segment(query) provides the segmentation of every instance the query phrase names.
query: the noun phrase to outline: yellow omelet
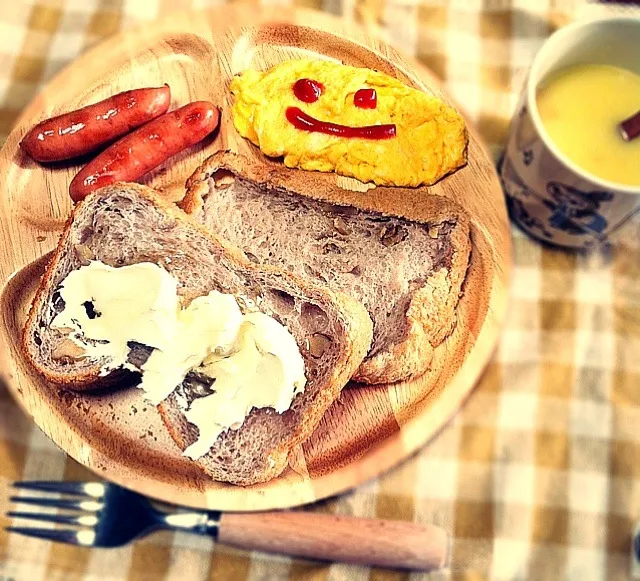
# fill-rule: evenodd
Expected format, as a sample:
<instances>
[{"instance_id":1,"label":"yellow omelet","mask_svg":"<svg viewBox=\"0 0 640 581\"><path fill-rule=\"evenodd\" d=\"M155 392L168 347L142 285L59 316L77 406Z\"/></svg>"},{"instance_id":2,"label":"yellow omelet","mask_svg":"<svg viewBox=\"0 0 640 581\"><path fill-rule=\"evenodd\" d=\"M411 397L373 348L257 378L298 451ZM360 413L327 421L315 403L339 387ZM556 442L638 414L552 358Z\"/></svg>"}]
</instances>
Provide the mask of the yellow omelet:
<instances>
[{"instance_id":1,"label":"yellow omelet","mask_svg":"<svg viewBox=\"0 0 640 581\"><path fill-rule=\"evenodd\" d=\"M325 172L334 171L339 174L379 185L416 187L433 183L466 163L467 138L464 120L456 110L430 94L414 89L387 75L370 69L352 67L331 62L301 59L284 62L265 72L248 70L233 79L230 88L235 97L232 114L234 124L238 132L256 145L269 157L284 157L285 166ZM382 139L341 136L295 127L288 115L294 108L316 120L350 128L359 128L380 125L394 125L395 136ZM315 102L303 102L294 93L293 86L302 79L309 79L320 85L321 91ZM360 89L374 89L376 97L375 108L362 108L354 105L354 97Z\"/></svg>"}]
</instances>

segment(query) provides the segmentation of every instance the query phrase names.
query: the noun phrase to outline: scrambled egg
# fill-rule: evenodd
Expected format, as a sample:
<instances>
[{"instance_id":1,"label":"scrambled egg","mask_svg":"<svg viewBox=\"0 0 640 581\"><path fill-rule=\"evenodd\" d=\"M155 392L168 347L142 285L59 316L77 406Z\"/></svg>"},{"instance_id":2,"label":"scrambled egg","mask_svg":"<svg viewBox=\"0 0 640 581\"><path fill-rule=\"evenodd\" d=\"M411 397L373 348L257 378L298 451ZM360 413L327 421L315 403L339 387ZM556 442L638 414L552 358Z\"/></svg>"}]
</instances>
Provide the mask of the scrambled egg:
<instances>
[{"instance_id":1,"label":"scrambled egg","mask_svg":"<svg viewBox=\"0 0 640 581\"><path fill-rule=\"evenodd\" d=\"M429 185L465 164L467 139L464 120L457 111L434 96L412 88L385 74L364 68L356 68L324 61L292 60L280 64L265 72L248 70L233 80L230 88L235 97L232 113L234 124L239 133L259 147L269 157L284 157L285 166L325 172L331 171L366 182L390 186L412 186ZM286 112L289 107L297 107L317 120L353 127L389 124L396 125L396 136L379 140L343 137L298 129L287 119ZM293 85L303 77L322 83L323 91L316 102L306 103L295 97ZM375 109L365 109L354 106L354 94L364 88L376 89L377 105Z\"/></svg>"}]
</instances>

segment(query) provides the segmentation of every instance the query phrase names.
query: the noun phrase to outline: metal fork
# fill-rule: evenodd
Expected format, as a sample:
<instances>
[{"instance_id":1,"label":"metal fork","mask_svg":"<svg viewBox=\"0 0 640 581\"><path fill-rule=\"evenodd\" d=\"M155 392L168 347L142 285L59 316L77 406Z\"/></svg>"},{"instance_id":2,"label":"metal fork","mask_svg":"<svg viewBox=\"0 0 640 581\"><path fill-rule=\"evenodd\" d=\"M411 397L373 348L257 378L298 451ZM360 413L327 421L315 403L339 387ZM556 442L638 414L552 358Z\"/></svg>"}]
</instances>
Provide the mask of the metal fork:
<instances>
[{"instance_id":1,"label":"metal fork","mask_svg":"<svg viewBox=\"0 0 640 581\"><path fill-rule=\"evenodd\" d=\"M428 570L444 566L448 558L448 536L444 530L436 526L389 520L369 519L303 512L224 513L217 511L197 511L168 505L156 506L143 496L110 483L88 482L16 482L14 488L42 493L61 493L63 498L53 498L42 495L10 497L11 502L64 510L66 514L50 514L38 512L7 512L8 517L61 524L61 528L39 528L28 526L9 526L8 531L53 541L93 547L119 547L159 529L179 530L209 536L222 543L246 549L286 554L299 557L405 569Z\"/></svg>"}]
</instances>

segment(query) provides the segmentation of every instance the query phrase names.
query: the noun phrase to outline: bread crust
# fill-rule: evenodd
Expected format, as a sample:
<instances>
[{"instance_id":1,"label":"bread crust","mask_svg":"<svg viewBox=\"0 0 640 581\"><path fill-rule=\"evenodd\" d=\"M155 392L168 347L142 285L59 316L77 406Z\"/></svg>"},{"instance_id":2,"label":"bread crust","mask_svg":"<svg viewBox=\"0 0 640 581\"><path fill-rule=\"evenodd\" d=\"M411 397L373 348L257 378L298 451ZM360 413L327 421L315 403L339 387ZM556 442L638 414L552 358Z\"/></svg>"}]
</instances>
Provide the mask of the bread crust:
<instances>
[{"instance_id":1,"label":"bread crust","mask_svg":"<svg viewBox=\"0 0 640 581\"><path fill-rule=\"evenodd\" d=\"M451 333L456 323L455 311L467 269L471 248L468 217L462 208L444 197L425 194L422 189L377 187L364 193L341 188L336 183L336 174L322 174L286 168L249 159L228 151L221 151L213 155L198 167L186 183L187 192L180 205L188 214L197 215L203 208L204 198L209 192L207 178L218 170L223 169L266 188L278 188L314 199L351 206L367 211L372 211L417 222L435 224L453 220L455 225L449 234L453 250L450 269L443 268L427 279L424 286L413 295L407 311L408 331L405 340L395 344L389 349L363 361L352 379L371 384L397 382L421 375L429 369L434 349Z\"/></svg>"},{"instance_id":2,"label":"bread crust","mask_svg":"<svg viewBox=\"0 0 640 581\"><path fill-rule=\"evenodd\" d=\"M247 261L242 253L225 243L174 205L166 201L150 188L136 184L120 183L99 190L88 197L76 207L68 221L34 298L23 334L22 343L23 353L36 370L50 382L80 390L93 389L113 382L116 377L116 372L100 378L100 364L83 374L73 375L52 372L35 359L27 343L28 330L35 324L39 308L47 297L53 275L65 249L70 235L74 219L83 208L99 196L107 195L116 190L134 191L177 220L185 221L224 250L240 268L257 273L276 273L298 288L308 297L314 297L334 306L344 335L344 347L325 386L320 392L314 406L305 408L300 421L289 438L280 442L277 448L271 451L269 456L272 460L267 470L254 473L250 478L238 477L215 468L207 460L211 452L196 462L204 471L215 479L244 486L267 481L281 473L286 466L289 452L309 437L327 409L336 399L368 351L372 337L373 324L364 307L350 297L313 285L277 268L267 266L259 267ZM171 403L171 396L156 407L172 438L183 452L190 443L186 432L179 429L175 419L183 415L183 411Z\"/></svg>"}]
</instances>

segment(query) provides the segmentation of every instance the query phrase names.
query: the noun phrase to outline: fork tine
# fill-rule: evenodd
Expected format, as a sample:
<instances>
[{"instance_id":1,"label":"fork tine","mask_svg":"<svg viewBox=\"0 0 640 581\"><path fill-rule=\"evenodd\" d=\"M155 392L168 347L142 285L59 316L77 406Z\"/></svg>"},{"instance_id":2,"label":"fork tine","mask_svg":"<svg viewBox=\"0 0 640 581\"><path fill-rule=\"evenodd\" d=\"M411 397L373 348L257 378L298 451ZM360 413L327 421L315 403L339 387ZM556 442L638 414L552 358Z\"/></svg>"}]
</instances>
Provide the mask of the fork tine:
<instances>
[{"instance_id":1,"label":"fork tine","mask_svg":"<svg viewBox=\"0 0 640 581\"><path fill-rule=\"evenodd\" d=\"M70 482L48 481L20 481L13 483L13 487L19 489L59 493L80 496L98 498L104 495L106 488L105 484L97 482Z\"/></svg>"},{"instance_id":2,"label":"fork tine","mask_svg":"<svg viewBox=\"0 0 640 581\"><path fill-rule=\"evenodd\" d=\"M30 512L10 511L5 515L9 518L14 518L30 520L63 524L79 525L93 527L98 523L98 517L95 515L68 515L46 514Z\"/></svg>"},{"instance_id":3,"label":"fork tine","mask_svg":"<svg viewBox=\"0 0 640 581\"><path fill-rule=\"evenodd\" d=\"M97 512L103 508L103 503L92 500L72 500L30 497L12 496L8 501L15 503L21 503L44 507L50 507L71 510L77 510L93 512Z\"/></svg>"},{"instance_id":4,"label":"fork tine","mask_svg":"<svg viewBox=\"0 0 640 581\"><path fill-rule=\"evenodd\" d=\"M90 537L83 537L82 533L86 533L88 531L61 530L55 529L48 529L24 527L6 527L6 531L20 534L41 539L70 544L90 545L95 537L95 533L91 532Z\"/></svg>"}]
</instances>

